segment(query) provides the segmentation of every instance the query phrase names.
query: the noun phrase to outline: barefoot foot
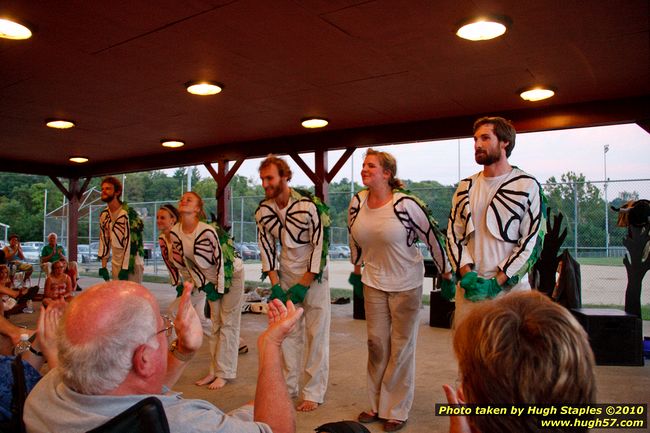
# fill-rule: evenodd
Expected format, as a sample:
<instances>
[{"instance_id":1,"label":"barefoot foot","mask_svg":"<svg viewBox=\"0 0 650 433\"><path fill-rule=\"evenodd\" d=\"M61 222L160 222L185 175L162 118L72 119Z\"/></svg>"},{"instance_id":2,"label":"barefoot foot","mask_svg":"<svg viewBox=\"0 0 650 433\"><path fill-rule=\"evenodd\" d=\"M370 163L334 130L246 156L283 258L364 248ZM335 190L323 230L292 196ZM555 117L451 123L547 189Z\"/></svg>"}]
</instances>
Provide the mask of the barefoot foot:
<instances>
[{"instance_id":1,"label":"barefoot foot","mask_svg":"<svg viewBox=\"0 0 650 433\"><path fill-rule=\"evenodd\" d=\"M195 385L199 386L203 386L209 384L215 380L216 378L217 377L211 374L208 374L207 376L195 382Z\"/></svg>"},{"instance_id":2,"label":"barefoot foot","mask_svg":"<svg viewBox=\"0 0 650 433\"><path fill-rule=\"evenodd\" d=\"M319 403L312 401L308 400L304 400L299 404L297 405L296 410L299 411L304 412L308 412L313 411L318 408L319 404Z\"/></svg>"},{"instance_id":3,"label":"barefoot foot","mask_svg":"<svg viewBox=\"0 0 650 433\"><path fill-rule=\"evenodd\" d=\"M208 389L213 390L222 388L227 384L227 380L222 378L217 377L208 385Z\"/></svg>"}]
</instances>

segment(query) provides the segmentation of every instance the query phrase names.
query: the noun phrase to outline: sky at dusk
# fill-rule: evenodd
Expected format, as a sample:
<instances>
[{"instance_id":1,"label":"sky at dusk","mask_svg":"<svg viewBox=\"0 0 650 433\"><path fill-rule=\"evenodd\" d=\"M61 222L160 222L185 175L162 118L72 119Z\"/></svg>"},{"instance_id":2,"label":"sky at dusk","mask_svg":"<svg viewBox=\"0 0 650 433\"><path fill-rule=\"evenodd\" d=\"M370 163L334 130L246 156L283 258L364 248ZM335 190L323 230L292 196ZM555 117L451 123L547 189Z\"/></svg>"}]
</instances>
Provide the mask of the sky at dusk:
<instances>
[{"instance_id":1,"label":"sky at dusk","mask_svg":"<svg viewBox=\"0 0 650 433\"><path fill-rule=\"evenodd\" d=\"M561 174L571 171L584 174L587 180L596 182L604 180L604 146L608 143L607 162L607 176L610 180L633 179L650 179L650 135L635 124L518 134L515 147L508 161L533 175L542 183L552 176L559 180ZM463 178L480 170L473 157L473 143L471 138L456 140L447 140L375 147L392 153L398 161L398 177L415 181L435 180L444 185L451 185ZM344 178L350 179L354 163L354 181L360 184L360 171L365 149L358 149L333 180L337 182ZM259 183L257 169L261 159L252 159L244 163L237 173ZM294 173L292 185L312 185L308 178L290 157L286 157ZM331 151L328 156L329 166L334 165L344 151ZM303 159L313 168L313 154L302 154ZM650 183L645 182L646 193L641 196L650 195ZM201 167L204 177L208 173ZM609 187L616 189L614 184Z\"/></svg>"}]
</instances>

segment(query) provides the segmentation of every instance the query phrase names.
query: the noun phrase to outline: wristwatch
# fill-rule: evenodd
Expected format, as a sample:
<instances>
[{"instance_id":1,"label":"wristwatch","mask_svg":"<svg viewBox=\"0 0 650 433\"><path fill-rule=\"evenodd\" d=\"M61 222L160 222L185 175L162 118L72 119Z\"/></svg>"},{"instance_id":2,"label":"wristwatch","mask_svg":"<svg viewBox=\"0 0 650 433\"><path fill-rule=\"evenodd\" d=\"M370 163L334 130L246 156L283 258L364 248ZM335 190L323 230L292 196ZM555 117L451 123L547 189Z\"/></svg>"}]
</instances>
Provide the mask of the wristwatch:
<instances>
[{"instance_id":1,"label":"wristwatch","mask_svg":"<svg viewBox=\"0 0 650 433\"><path fill-rule=\"evenodd\" d=\"M195 353L193 352L186 354L181 353L178 349L178 339L175 339L170 345L169 350L174 357L183 362L186 362L192 359Z\"/></svg>"}]
</instances>

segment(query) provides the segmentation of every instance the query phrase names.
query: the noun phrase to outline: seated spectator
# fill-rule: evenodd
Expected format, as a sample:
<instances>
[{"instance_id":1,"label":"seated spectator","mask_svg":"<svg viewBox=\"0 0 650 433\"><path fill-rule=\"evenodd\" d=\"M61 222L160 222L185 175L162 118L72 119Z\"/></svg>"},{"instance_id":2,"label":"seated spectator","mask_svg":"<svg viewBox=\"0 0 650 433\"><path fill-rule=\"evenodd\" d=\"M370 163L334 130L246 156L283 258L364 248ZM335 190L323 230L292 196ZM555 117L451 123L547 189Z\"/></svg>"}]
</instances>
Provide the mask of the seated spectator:
<instances>
[{"instance_id":1,"label":"seated spectator","mask_svg":"<svg viewBox=\"0 0 650 433\"><path fill-rule=\"evenodd\" d=\"M196 432L260 432L291 433L295 431L295 415L281 368L281 345L302 314L302 309L296 309L290 301L286 307L278 299L269 304L269 327L258 337L259 371L254 406L249 404L227 415L206 401L184 399L177 393L165 394L166 388L173 386L192 357L202 344L203 336L198 314L190 304L191 284L185 283L174 322L161 315L157 301L147 289L137 283L117 280L95 285L81 293L67 307L58 333L59 366L40 381L27 399L24 418L28 432L83 432L99 426L139 401L152 395L162 401L171 431ZM169 345L168 338L175 328L178 338Z\"/></svg>"},{"instance_id":2,"label":"seated spectator","mask_svg":"<svg viewBox=\"0 0 650 433\"><path fill-rule=\"evenodd\" d=\"M55 303L46 309L42 307L38 321L34 339L31 350L22 354L26 388L29 393L41 377L39 370L46 361L51 369L57 367L56 330L62 311L62 303ZM18 327L0 316L0 334L4 338L8 339L12 342L8 347L4 346L0 355L0 422L8 421L11 417L12 391L14 380L11 365L14 359L13 352L13 347L18 341L21 333L35 333Z\"/></svg>"},{"instance_id":3,"label":"seated spectator","mask_svg":"<svg viewBox=\"0 0 650 433\"><path fill-rule=\"evenodd\" d=\"M76 262L68 262L65 257L61 257L59 261L63 266L63 272L70 277L72 290L73 292L77 290L78 270L76 266Z\"/></svg>"},{"instance_id":4,"label":"seated spectator","mask_svg":"<svg viewBox=\"0 0 650 433\"><path fill-rule=\"evenodd\" d=\"M596 395L594 358L585 332L581 326L566 309L556 304L539 292L518 292L477 304L465 315L460 326L456 326L453 345L458 362L460 385L456 391L449 385L442 386L450 404L466 403L471 404L587 404L595 402ZM450 433L476 433L535 432L539 431L532 416L497 416L471 415L467 417L454 415L450 419ZM567 430L559 429L553 431L581 431L573 428Z\"/></svg>"},{"instance_id":5,"label":"seated spectator","mask_svg":"<svg viewBox=\"0 0 650 433\"><path fill-rule=\"evenodd\" d=\"M66 260L68 269L74 272L75 276L72 280L75 287L76 285L77 263L74 261L67 262L65 248L62 246L57 244L57 237L56 233L50 233L48 236L48 244L43 247L40 256L40 262L41 268L47 277L50 273L52 264L62 259Z\"/></svg>"},{"instance_id":6,"label":"seated spectator","mask_svg":"<svg viewBox=\"0 0 650 433\"><path fill-rule=\"evenodd\" d=\"M41 268L48 277L51 271L51 264L52 264L60 260L60 258L65 257L65 250L62 246L57 244L57 237L56 233L50 233L48 236L48 244L44 245L41 252L40 257L40 262Z\"/></svg>"},{"instance_id":7,"label":"seated spectator","mask_svg":"<svg viewBox=\"0 0 650 433\"><path fill-rule=\"evenodd\" d=\"M45 282L43 304L47 306L52 302L58 300L71 301L73 296L73 291L72 282L70 276L65 273L64 274L65 262L59 261L52 263L52 272L47 278Z\"/></svg>"},{"instance_id":8,"label":"seated spectator","mask_svg":"<svg viewBox=\"0 0 650 433\"><path fill-rule=\"evenodd\" d=\"M18 290L13 288L11 279L9 275L9 268L5 265L0 265L0 296L2 300L0 304L3 313L13 309L18 304L32 298L37 291L24 287Z\"/></svg>"},{"instance_id":9,"label":"seated spectator","mask_svg":"<svg viewBox=\"0 0 650 433\"><path fill-rule=\"evenodd\" d=\"M9 240L10 240L10 244L4 247L3 251L7 262L10 266L14 267L16 272L24 272L23 286L25 286L25 282L29 280L33 271L33 266L30 264L19 260L25 260L21 245L20 244L20 240L17 234L11 234Z\"/></svg>"}]
</instances>

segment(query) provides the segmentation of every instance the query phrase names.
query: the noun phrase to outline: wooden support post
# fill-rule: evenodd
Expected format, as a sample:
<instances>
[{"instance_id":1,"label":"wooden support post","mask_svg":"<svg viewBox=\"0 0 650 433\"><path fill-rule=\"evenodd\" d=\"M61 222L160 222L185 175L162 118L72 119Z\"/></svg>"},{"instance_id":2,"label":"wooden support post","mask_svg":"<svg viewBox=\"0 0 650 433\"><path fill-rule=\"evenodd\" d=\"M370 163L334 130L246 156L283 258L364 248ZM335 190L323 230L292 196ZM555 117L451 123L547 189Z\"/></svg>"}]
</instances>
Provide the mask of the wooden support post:
<instances>
[{"instance_id":1,"label":"wooden support post","mask_svg":"<svg viewBox=\"0 0 650 433\"><path fill-rule=\"evenodd\" d=\"M69 181L69 188L70 194L68 208L69 209L68 216L68 260L73 261L77 261L78 230L79 206L81 196L79 193L79 178L71 178Z\"/></svg>"},{"instance_id":2,"label":"wooden support post","mask_svg":"<svg viewBox=\"0 0 650 433\"><path fill-rule=\"evenodd\" d=\"M237 160L231 169L229 171L229 161L225 159L218 160L218 172L214 170L211 163L204 163L204 165L217 184L215 195L217 202L217 221L220 226L230 230L229 211L229 206L231 191L229 184L233 177L244 161L244 159Z\"/></svg>"},{"instance_id":3,"label":"wooden support post","mask_svg":"<svg viewBox=\"0 0 650 433\"><path fill-rule=\"evenodd\" d=\"M329 202L329 184L345 163L351 156L356 149L351 147L346 149L334 166L329 172L327 171L328 161L328 154L326 149L318 149L315 153L315 170L313 171L296 152L289 153L290 156L315 185L315 195L319 197L323 202Z\"/></svg>"},{"instance_id":4,"label":"wooden support post","mask_svg":"<svg viewBox=\"0 0 650 433\"><path fill-rule=\"evenodd\" d=\"M317 196L325 203L329 203L329 184L327 167L328 163L328 151L324 149L320 148L315 153L315 172L317 181L315 184L315 195Z\"/></svg>"},{"instance_id":5,"label":"wooden support post","mask_svg":"<svg viewBox=\"0 0 650 433\"><path fill-rule=\"evenodd\" d=\"M80 187L79 182L79 178L69 178L69 185L67 189L56 176L50 176L51 180L63 194L68 201L68 240L67 244L68 254L68 260L73 261L77 261L78 229L79 209L80 201L88 187L92 177L88 177Z\"/></svg>"}]
</instances>

